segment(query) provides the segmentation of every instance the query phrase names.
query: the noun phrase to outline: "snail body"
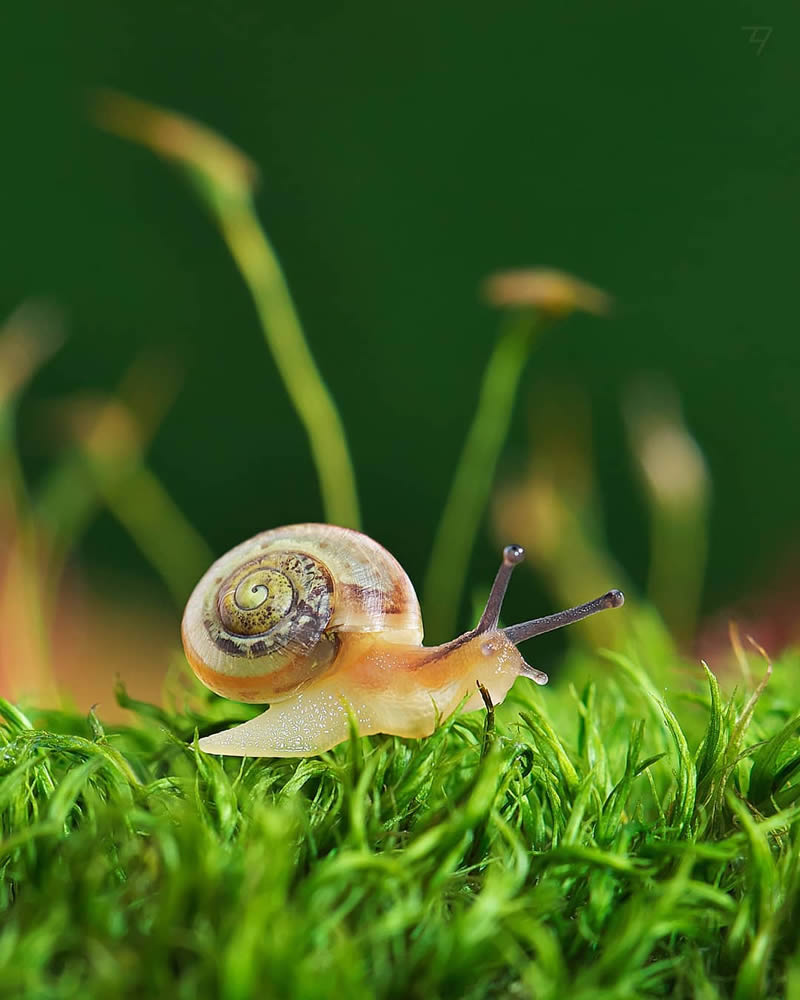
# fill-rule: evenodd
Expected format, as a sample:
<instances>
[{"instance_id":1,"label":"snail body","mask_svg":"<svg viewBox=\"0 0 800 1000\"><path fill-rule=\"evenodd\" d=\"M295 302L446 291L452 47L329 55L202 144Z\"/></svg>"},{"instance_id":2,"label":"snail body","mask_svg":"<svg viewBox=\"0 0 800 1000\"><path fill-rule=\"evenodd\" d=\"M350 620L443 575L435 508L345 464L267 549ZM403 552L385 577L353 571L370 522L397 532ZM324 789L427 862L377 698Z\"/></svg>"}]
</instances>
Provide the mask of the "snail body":
<instances>
[{"instance_id":1,"label":"snail body","mask_svg":"<svg viewBox=\"0 0 800 1000\"><path fill-rule=\"evenodd\" d=\"M614 590L587 605L502 630L496 626L510 573L523 556L522 548L508 545L484 614L477 628L443 645L424 648L421 615L413 586L397 560L376 542L359 532L326 524L299 524L264 532L233 548L210 567L191 595L183 617L182 636L188 661L202 682L218 694L242 702L269 703L269 709L252 720L200 740L200 748L206 752L239 756L307 756L321 753L348 738L352 717L361 736L382 733L414 738L430 735L440 720L452 714L468 694L464 711L484 707L478 684L487 689L494 705L502 702L518 675L545 684L548 676L526 664L515 643L623 602L622 593Z\"/></svg>"}]
</instances>

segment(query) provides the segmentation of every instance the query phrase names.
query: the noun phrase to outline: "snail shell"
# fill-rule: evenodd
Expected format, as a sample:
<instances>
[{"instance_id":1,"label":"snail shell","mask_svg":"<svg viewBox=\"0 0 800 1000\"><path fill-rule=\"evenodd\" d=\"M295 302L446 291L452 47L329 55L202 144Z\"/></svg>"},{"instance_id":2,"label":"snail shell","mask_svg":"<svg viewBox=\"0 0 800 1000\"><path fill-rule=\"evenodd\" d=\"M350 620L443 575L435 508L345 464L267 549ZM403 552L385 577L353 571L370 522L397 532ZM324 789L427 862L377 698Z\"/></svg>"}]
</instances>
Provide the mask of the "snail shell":
<instances>
[{"instance_id":1,"label":"snail shell","mask_svg":"<svg viewBox=\"0 0 800 1000\"><path fill-rule=\"evenodd\" d=\"M379 633L385 642L420 646L423 634L419 604L409 578L396 559L378 543L358 532L325 524L290 525L261 533L233 548L214 563L194 588L183 618L182 635L187 657L200 679L215 693L243 702L276 702L296 693L332 666L343 633Z\"/></svg>"}]
</instances>

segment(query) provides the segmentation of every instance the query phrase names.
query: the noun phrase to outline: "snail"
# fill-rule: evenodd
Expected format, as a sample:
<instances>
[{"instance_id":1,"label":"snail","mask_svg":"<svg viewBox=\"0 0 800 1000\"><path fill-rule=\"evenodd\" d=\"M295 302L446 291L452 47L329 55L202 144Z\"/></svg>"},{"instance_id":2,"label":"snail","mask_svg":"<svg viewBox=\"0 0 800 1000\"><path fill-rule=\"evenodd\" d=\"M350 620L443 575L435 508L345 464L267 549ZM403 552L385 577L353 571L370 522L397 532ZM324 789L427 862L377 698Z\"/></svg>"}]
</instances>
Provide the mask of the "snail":
<instances>
[{"instance_id":1,"label":"snail","mask_svg":"<svg viewBox=\"0 0 800 1000\"><path fill-rule=\"evenodd\" d=\"M189 597L182 623L182 638L188 661L202 683L221 696L242 702L269 703L269 708L252 720L199 740L200 749L210 753L235 756L298 757L322 753L349 737L351 716L361 735L382 733L414 738L427 736L469 696L463 708L469 712L485 705L477 686L484 686L495 705L502 701L519 675L545 685L548 676L528 665L516 648L522 641L624 603L622 592L614 590L586 604L553 615L499 629L500 608L513 569L525 556L521 546L507 545L485 609L476 628L443 645L424 648L420 610L412 584L397 560L379 544L360 532L324 524L299 524L266 531L233 548L210 567Z\"/></svg>"}]
</instances>

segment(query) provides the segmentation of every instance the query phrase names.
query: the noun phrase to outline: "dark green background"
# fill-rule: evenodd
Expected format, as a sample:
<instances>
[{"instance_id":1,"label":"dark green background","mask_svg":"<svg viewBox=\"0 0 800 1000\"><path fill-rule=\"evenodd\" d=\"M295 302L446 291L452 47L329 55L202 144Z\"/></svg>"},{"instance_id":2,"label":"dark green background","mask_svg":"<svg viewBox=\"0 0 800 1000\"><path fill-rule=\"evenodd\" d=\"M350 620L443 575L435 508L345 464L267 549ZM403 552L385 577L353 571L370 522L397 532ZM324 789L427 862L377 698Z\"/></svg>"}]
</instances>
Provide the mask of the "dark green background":
<instances>
[{"instance_id":1,"label":"dark green background","mask_svg":"<svg viewBox=\"0 0 800 1000\"><path fill-rule=\"evenodd\" d=\"M476 295L480 278L499 266L546 265L564 268L614 293L620 307L611 322L576 316L546 341L531 361L504 466L527 448L526 409L540 387L568 380L588 392L612 549L640 582L647 571L646 526L623 435L619 395L637 372L665 372L680 390L688 422L709 459L715 487L707 609L765 584L799 537L797 238L800 221L800 16L788 2L659 5L645 2L372 4L148 3L5 4L2 15L2 254L0 305L5 313L30 295L52 297L68 310L71 334L67 345L36 381L22 414L27 462L34 476L48 455L35 402L79 388L109 388L144 347L169 347L185 369L185 384L152 449L152 463L184 510L218 552L261 528L323 516L306 443L262 343L250 300L217 234L180 178L142 150L92 130L83 114L87 91L104 84L182 111L214 126L252 155L264 172L258 207L286 268L316 358L342 409L359 475L366 530L389 546L418 582L498 322ZM121 530L105 515L92 527L81 558L99 574L121 567L148 572ZM475 555L474 575L488 578L496 556L484 531ZM770 25L772 34L760 55L742 25Z\"/></svg>"}]
</instances>

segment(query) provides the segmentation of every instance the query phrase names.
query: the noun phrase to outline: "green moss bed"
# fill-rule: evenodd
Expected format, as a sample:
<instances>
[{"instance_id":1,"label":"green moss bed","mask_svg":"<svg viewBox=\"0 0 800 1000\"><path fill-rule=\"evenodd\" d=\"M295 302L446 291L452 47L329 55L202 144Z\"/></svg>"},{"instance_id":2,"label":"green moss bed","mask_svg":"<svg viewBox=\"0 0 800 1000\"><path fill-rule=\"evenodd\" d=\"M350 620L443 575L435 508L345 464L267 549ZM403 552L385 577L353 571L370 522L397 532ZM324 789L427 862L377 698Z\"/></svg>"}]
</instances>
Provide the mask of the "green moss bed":
<instances>
[{"instance_id":1,"label":"green moss bed","mask_svg":"<svg viewBox=\"0 0 800 1000\"><path fill-rule=\"evenodd\" d=\"M541 691L522 680L498 711L456 716L428 739L355 738L321 757L297 760L214 758L195 749L194 736L222 726L236 707L213 697L168 711L118 695L138 720L130 727L104 728L95 716L25 711L3 702L0 802L3 883L0 925L0 994L11 997L442 998L799 997L800 754L796 655L784 655L767 682L764 662L751 656L752 673L715 675L665 658L572 652L555 683Z\"/></svg>"}]
</instances>

